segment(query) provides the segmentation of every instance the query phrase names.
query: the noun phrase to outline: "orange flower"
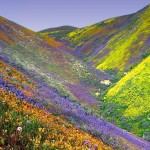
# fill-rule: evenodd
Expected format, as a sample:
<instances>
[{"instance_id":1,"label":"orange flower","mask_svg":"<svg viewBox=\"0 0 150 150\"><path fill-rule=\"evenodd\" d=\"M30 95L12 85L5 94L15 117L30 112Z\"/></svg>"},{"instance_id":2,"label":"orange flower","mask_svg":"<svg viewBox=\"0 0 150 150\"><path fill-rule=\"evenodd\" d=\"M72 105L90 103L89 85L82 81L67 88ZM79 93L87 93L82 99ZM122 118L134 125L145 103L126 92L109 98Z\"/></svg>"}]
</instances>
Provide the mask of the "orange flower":
<instances>
[{"instance_id":1,"label":"orange flower","mask_svg":"<svg viewBox=\"0 0 150 150\"><path fill-rule=\"evenodd\" d=\"M10 121L7 119L5 119L6 124L8 122Z\"/></svg>"}]
</instances>

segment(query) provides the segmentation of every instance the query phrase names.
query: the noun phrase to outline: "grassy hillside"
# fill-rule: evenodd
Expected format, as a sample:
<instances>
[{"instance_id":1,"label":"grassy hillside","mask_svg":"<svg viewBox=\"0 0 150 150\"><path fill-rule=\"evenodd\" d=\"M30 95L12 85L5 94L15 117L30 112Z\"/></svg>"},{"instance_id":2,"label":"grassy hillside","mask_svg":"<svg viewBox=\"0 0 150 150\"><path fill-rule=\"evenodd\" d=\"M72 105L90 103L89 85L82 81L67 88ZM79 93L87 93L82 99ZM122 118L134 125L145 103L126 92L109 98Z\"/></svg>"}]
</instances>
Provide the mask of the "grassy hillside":
<instances>
[{"instance_id":1,"label":"grassy hillside","mask_svg":"<svg viewBox=\"0 0 150 150\"><path fill-rule=\"evenodd\" d=\"M38 32L43 33L47 33L45 32L49 33L47 32L51 33L49 32L62 31L72 31L76 29L77 29L77 27L69 26L65 25L67 26L63 26L51 28L40 31Z\"/></svg>"},{"instance_id":2,"label":"grassy hillside","mask_svg":"<svg viewBox=\"0 0 150 150\"><path fill-rule=\"evenodd\" d=\"M130 148L131 149L136 149L144 147L146 149L150 148L150 144L145 141L134 136L119 129L102 119L97 117L96 115L84 108L80 105L70 99L71 98L61 97L57 91L49 87L35 77L31 77L25 75L27 70L23 70L15 65L11 64L5 59L1 57L0 66L0 111L1 115L0 120L0 147L7 149L14 148L20 149L20 147L26 149L30 148L43 149L64 149L68 150L76 148L77 149L88 149L91 147L96 150L97 149L111 149L111 148L99 140L102 139L108 144L115 148L124 149ZM96 135L99 139L96 138L84 132L77 128L77 126L90 133ZM76 125L76 127L66 122L66 120ZM21 70L22 72L18 71Z\"/></svg>"},{"instance_id":3,"label":"grassy hillside","mask_svg":"<svg viewBox=\"0 0 150 150\"><path fill-rule=\"evenodd\" d=\"M107 104L102 108L101 112L103 117L108 119L109 121L114 122L121 127L131 132L132 133L144 138L145 139L150 141L150 92L149 87L150 89L150 56L149 56L139 64L136 68L131 71L118 82L117 82L115 86L111 88L105 96L104 101Z\"/></svg>"},{"instance_id":4,"label":"grassy hillside","mask_svg":"<svg viewBox=\"0 0 150 150\"><path fill-rule=\"evenodd\" d=\"M46 35L42 36L30 30L20 26L8 20L1 17L0 20L0 33L1 31L0 37L1 41L0 42L1 47L0 48L0 54L8 57L11 62L15 62L16 64L21 66L34 74L34 76L45 82L52 87L57 89L61 94L65 96L69 96L73 99L89 106L94 106L97 100L94 98L92 98L92 91L96 88L97 80L98 80L110 77L103 73L104 72L92 73L92 67L91 69L84 63L75 56L74 56L67 51L71 51L67 47L60 43L55 41L52 39L47 37ZM75 86L82 87L82 94L86 96L77 96L76 91L74 87L77 87Z\"/></svg>"},{"instance_id":5,"label":"grassy hillside","mask_svg":"<svg viewBox=\"0 0 150 150\"><path fill-rule=\"evenodd\" d=\"M70 124L64 119L60 116L55 116L48 112L45 108L38 104L40 100L35 98L35 91L37 90L34 82L29 78L14 68L13 68L1 61L0 62L0 115L1 113L0 122L0 149L59 149L63 149L69 150L73 149L84 150L88 150L90 147L109 150L112 149L100 140L92 136L85 132L84 132ZM38 105L35 105L36 102Z\"/></svg>"},{"instance_id":6,"label":"grassy hillside","mask_svg":"<svg viewBox=\"0 0 150 150\"><path fill-rule=\"evenodd\" d=\"M104 72L92 68L86 64L76 56L71 53L69 49L61 43L54 40L45 35L34 32L6 19L1 17L0 20L0 88L1 109L0 110L4 116L0 117L2 124L0 136L1 138L1 147L7 147L8 149L13 146L39 147L39 149L47 147L54 147L54 149L64 148L69 149L86 149L92 146L99 149L109 149L111 148L101 142L101 139L112 147L120 149L150 149L150 143L127 132L126 132L101 118L97 115L98 109L98 101L96 92L99 91L99 83L108 83L112 77ZM77 130L72 124L82 130ZM30 132L33 128L37 130L37 131ZM99 140L90 135L95 135ZM29 122L31 122L31 126L27 126ZM29 119L27 115L32 116Z\"/></svg>"},{"instance_id":7,"label":"grassy hillside","mask_svg":"<svg viewBox=\"0 0 150 150\"><path fill-rule=\"evenodd\" d=\"M65 41L65 36L71 32L72 32L77 29L77 27L69 26L61 26L59 27L51 28L40 31L38 32L41 33L43 35L48 35L50 37L55 38L53 39L60 41L64 41L62 42L66 44L64 45L68 45L68 43L66 39Z\"/></svg>"},{"instance_id":8,"label":"grassy hillside","mask_svg":"<svg viewBox=\"0 0 150 150\"><path fill-rule=\"evenodd\" d=\"M113 69L116 68L122 71L127 69L133 65L139 63L141 60L149 55L150 55L150 47L149 43L150 33L149 25L150 19L150 6L149 6L144 9L140 11L132 16L132 19L126 27L111 40L107 43L108 47L106 48L111 49L111 50L107 58L106 56L102 61L98 62L100 64L96 67L103 70L109 69ZM96 58L96 59L99 58L100 54L97 58L97 55L94 59Z\"/></svg>"},{"instance_id":9,"label":"grassy hillside","mask_svg":"<svg viewBox=\"0 0 150 150\"><path fill-rule=\"evenodd\" d=\"M148 6L134 14L109 19L87 27L80 29L74 31L69 33L64 37L69 43L69 47L74 48L75 53L80 56L84 58L84 60L88 62L92 62L93 66L101 70L105 70L113 73L113 71L123 71L132 68L142 61L146 57L150 54L150 31L149 27L150 17L150 4Z\"/></svg>"}]
</instances>

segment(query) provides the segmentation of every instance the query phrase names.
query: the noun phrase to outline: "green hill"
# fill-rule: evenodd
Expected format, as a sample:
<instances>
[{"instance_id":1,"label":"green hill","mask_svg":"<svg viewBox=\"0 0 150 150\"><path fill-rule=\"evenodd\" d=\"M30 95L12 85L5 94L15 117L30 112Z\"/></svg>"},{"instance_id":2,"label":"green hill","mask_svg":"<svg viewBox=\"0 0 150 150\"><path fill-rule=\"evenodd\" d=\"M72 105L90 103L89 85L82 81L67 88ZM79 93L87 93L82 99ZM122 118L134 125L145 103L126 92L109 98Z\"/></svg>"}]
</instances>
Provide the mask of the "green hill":
<instances>
[{"instance_id":1,"label":"green hill","mask_svg":"<svg viewBox=\"0 0 150 150\"><path fill-rule=\"evenodd\" d=\"M75 30L67 34L63 39L65 39L65 43L69 43L69 47L73 48L76 54L82 57L86 62L92 62L93 66L101 70L112 71L116 70L117 71L122 71L127 70L134 67L150 54L150 30L149 26L150 20L150 4L144 8L136 13L129 15L113 18L109 19L87 27L80 29ZM63 42L60 38L59 40Z\"/></svg>"},{"instance_id":2,"label":"green hill","mask_svg":"<svg viewBox=\"0 0 150 150\"><path fill-rule=\"evenodd\" d=\"M131 71L118 82L117 82L115 86L111 88L105 96L104 99L105 104L106 104L103 110L101 110L102 114L103 117L108 119L109 121L114 122L121 127L139 136L143 137L148 140L150 140L150 110L150 104L149 106L150 100L150 56L149 56L139 64L136 68Z\"/></svg>"},{"instance_id":3,"label":"green hill","mask_svg":"<svg viewBox=\"0 0 150 150\"><path fill-rule=\"evenodd\" d=\"M57 27L46 29L38 32L43 33L48 32L61 31L72 31L76 29L77 29L77 27L69 26L65 25L67 26L64 25L64 26Z\"/></svg>"},{"instance_id":4,"label":"green hill","mask_svg":"<svg viewBox=\"0 0 150 150\"><path fill-rule=\"evenodd\" d=\"M43 35L48 35L50 37L54 38L54 39L62 42L63 40L63 44L64 42L67 46L68 44L68 43L65 39L64 37L68 35L66 34L70 34L68 33L75 31L73 30L79 29L77 27L69 26L65 25L67 26L63 26L51 28L40 31L38 32L41 33Z\"/></svg>"}]
</instances>

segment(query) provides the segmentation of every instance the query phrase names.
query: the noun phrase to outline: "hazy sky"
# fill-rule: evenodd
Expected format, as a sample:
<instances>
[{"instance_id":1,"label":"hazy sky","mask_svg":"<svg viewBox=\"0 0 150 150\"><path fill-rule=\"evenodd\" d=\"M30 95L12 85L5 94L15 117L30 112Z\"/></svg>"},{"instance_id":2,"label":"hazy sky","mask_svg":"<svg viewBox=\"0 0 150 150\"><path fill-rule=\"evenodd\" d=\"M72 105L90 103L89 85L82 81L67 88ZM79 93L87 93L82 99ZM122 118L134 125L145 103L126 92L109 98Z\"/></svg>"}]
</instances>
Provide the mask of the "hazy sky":
<instances>
[{"instance_id":1,"label":"hazy sky","mask_svg":"<svg viewBox=\"0 0 150 150\"><path fill-rule=\"evenodd\" d=\"M53 27L64 25L70 25L79 27L83 27L109 18L128 14L135 12L141 9L147 5L148 4L150 4L150 0L0 0L0 15L17 23L33 30L37 31L48 28Z\"/></svg>"}]
</instances>

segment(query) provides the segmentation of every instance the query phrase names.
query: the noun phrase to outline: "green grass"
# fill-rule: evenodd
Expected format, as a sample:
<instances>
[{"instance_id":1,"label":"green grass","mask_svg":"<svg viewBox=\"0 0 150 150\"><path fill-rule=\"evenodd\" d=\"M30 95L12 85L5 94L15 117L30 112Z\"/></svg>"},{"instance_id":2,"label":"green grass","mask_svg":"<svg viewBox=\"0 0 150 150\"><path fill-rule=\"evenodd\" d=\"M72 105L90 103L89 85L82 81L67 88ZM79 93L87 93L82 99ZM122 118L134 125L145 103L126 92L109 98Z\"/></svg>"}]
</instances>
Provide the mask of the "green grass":
<instances>
[{"instance_id":1,"label":"green grass","mask_svg":"<svg viewBox=\"0 0 150 150\"><path fill-rule=\"evenodd\" d=\"M139 136L143 137L145 133L150 132L150 121L149 117L150 113L150 104L149 106L150 100L150 91L149 93L150 85L150 56L149 56L139 64L136 68L131 71L126 75L119 81L117 82L115 86L110 89L107 93L104 98L104 102L106 104L103 106L103 110L101 110L101 115L105 118L112 122L116 122L116 124L125 129ZM149 137L145 137L145 139L147 138Z\"/></svg>"}]
</instances>

